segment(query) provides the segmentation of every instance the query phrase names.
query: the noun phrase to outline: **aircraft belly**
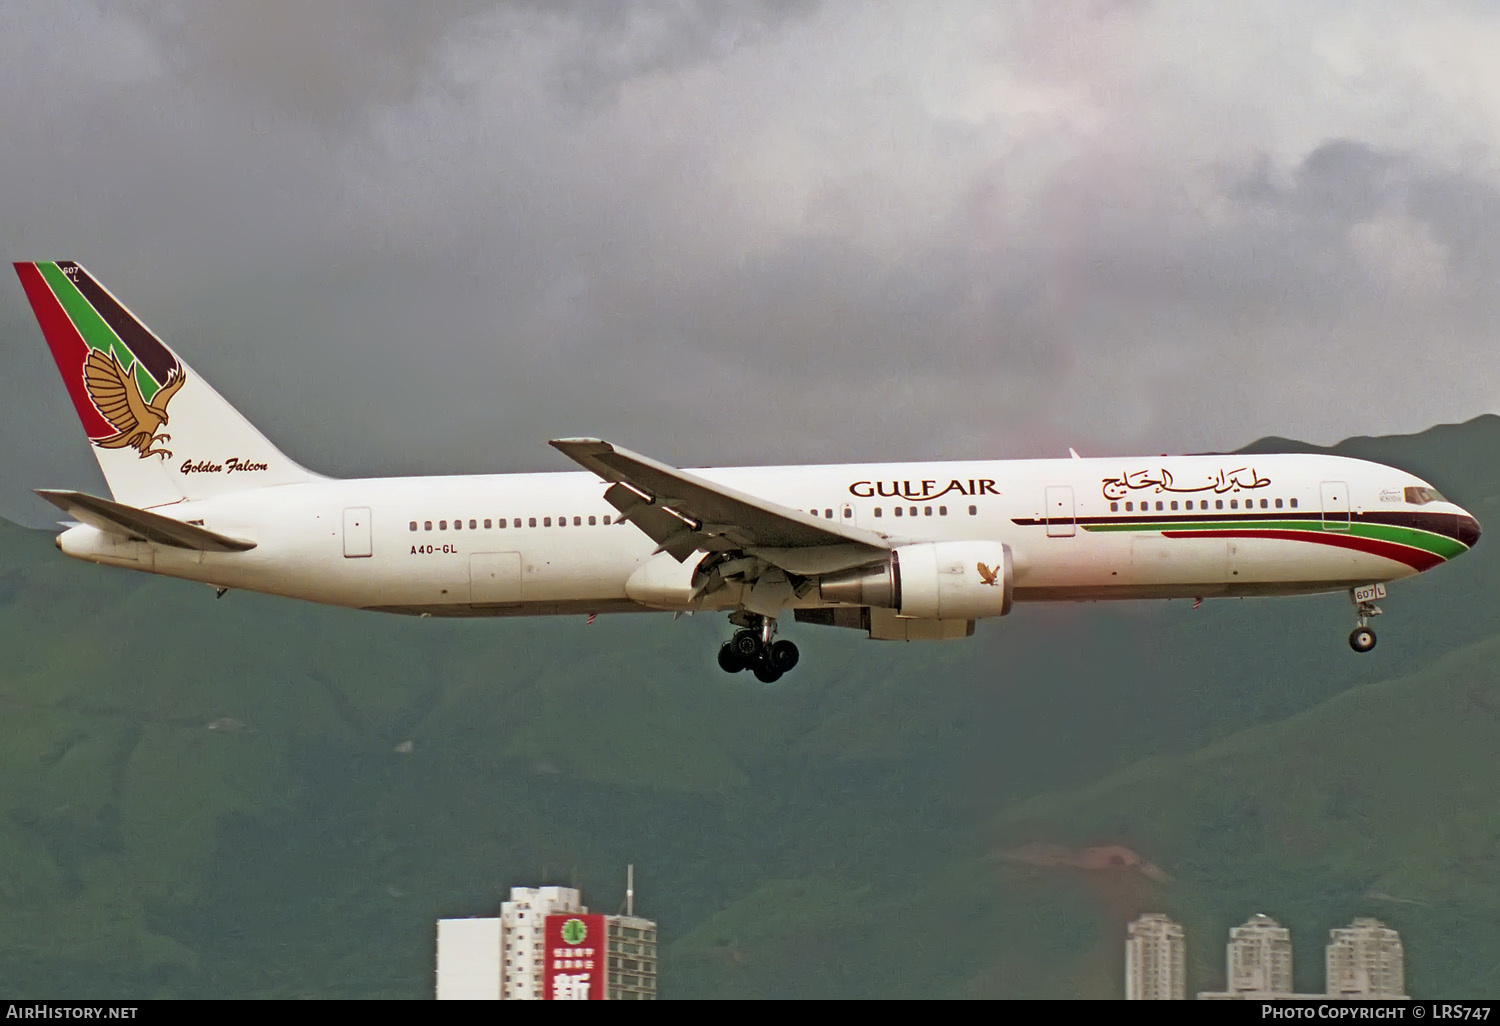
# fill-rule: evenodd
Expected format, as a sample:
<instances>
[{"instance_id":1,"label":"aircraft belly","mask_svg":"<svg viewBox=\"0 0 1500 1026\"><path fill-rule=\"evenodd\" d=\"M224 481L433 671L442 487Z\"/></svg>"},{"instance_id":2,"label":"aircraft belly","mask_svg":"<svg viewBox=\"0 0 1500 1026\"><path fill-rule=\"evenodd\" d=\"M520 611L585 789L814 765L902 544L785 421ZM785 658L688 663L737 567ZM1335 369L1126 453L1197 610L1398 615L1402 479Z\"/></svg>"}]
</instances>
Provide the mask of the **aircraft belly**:
<instances>
[{"instance_id":1,"label":"aircraft belly","mask_svg":"<svg viewBox=\"0 0 1500 1026\"><path fill-rule=\"evenodd\" d=\"M1226 545L1223 539L1211 538L1198 539L1168 538L1158 534L1140 534L1130 536L1131 560L1130 583L1142 585L1164 585L1190 584L1213 585L1222 584L1226 577Z\"/></svg>"},{"instance_id":2,"label":"aircraft belly","mask_svg":"<svg viewBox=\"0 0 1500 1026\"><path fill-rule=\"evenodd\" d=\"M1035 535L1012 545L1016 589L1029 588L1068 588L1118 585L1130 581L1131 557L1128 539L1080 533L1067 537L1040 537Z\"/></svg>"},{"instance_id":3,"label":"aircraft belly","mask_svg":"<svg viewBox=\"0 0 1500 1026\"><path fill-rule=\"evenodd\" d=\"M624 581L639 563L626 553L580 546L565 548L559 545L529 548L521 553L521 599L525 602L563 602L625 599Z\"/></svg>"},{"instance_id":4,"label":"aircraft belly","mask_svg":"<svg viewBox=\"0 0 1500 1026\"><path fill-rule=\"evenodd\" d=\"M1394 560L1353 549L1298 540L1263 538L1197 538L1121 532L1092 536L1033 538L1016 548L1016 597L1018 601L1066 598L1077 600L1311 592L1335 590L1357 583L1394 580L1414 574L1414 569Z\"/></svg>"},{"instance_id":5,"label":"aircraft belly","mask_svg":"<svg viewBox=\"0 0 1500 1026\"><path fill-rule=\"evenodd\" d=\"M1391 580L1411 575L1416 571L1405 564L1377 555L1349 548L1309 541L1262 538L1231 538L1227 540L1228 583L1292 583L1303 581L1353 580L1366 582Z\"/></svg>"}]
</instances>

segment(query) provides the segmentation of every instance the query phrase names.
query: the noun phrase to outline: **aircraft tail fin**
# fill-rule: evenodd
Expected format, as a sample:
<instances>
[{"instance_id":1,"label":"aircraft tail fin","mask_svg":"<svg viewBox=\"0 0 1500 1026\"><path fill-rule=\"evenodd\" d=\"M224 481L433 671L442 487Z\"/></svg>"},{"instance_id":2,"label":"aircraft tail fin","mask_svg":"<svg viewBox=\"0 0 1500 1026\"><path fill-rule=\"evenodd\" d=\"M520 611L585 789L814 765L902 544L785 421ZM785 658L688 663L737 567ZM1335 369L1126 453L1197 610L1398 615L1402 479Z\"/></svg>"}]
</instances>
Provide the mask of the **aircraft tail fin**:
<instances>
[{"instance_id":1,"label":"aircraft tail fin","mask_svg":"<svg viewBox=\"0 0 1500 1026\"><path fill-rule=\"evenodd\" d=\"M17 272L115 500L142 508L272 485L305 482L315 477L283 454L77 262L16 262Z\"/></svg>"}]
</instances>

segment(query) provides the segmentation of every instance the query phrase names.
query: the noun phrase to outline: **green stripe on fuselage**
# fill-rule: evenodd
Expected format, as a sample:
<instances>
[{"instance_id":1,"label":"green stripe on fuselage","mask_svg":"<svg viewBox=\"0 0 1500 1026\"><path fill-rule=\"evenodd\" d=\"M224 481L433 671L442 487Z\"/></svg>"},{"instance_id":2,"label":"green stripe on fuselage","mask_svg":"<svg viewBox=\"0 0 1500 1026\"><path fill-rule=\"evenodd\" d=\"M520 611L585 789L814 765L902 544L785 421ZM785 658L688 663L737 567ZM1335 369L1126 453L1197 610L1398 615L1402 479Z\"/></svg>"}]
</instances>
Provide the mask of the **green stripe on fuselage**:
<instances>
[{"instance_id":1,"label":"green stripe on fuselage","mask_svg":"<svg viewBox=\"0 0 1500 1026\"><path fill-rule=\"evenodd\" d=\"M136 358L58 266L55 262L37 262L37 267L85 343L91 348L115 356L122 366L133 371L141 396L149 403L160 387Z\"/></svg>"},{"instance_id":2,"label":"green stripe on fuselage","mask_svg":"<svg viewBox=\"0 0 1500 1026\"><path fill-rule=\"evenodd\" d=\"M1315 534L1325 533L1375 539L1415 547L1449 560L1468 548L1456 539L1438 533L1420 529L1394 525L1354 522L1347 528L1333 529L1316 520L1228 520L1131 522L1081 525L1089 532L1184 532L1232 530L1241 531L1271 530L1298 531Z\"/></svg>"}]
</instances>

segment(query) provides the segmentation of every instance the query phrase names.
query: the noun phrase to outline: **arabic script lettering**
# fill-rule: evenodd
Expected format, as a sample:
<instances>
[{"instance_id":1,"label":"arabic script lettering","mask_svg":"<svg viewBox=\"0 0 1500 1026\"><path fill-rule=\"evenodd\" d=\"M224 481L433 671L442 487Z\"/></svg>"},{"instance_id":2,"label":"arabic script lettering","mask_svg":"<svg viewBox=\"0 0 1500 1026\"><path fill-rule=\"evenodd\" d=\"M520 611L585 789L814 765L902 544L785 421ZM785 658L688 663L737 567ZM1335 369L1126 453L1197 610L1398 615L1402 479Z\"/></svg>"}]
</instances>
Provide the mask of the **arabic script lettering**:
<instances>
[{"instance_id":1,"label":"arabic script lettering","mask_svg":"<svg viewBox=\"0 0 1500 1026\"><path fill-rule=\"evenodd\" d=\"M1112 500L1122 498L1131 491L1150 490L1156 495L1164 492L1179 493L1194 493L1211 491L1218 494L1263 488L1271 484L1270 478L1261 477L1252 466L1227 471L1220 469L1216 474L1190 484L1178 482L1168 469L1130 471L1117 477L1103 479L1103 496Z\"/></svg>"}]
</instances>

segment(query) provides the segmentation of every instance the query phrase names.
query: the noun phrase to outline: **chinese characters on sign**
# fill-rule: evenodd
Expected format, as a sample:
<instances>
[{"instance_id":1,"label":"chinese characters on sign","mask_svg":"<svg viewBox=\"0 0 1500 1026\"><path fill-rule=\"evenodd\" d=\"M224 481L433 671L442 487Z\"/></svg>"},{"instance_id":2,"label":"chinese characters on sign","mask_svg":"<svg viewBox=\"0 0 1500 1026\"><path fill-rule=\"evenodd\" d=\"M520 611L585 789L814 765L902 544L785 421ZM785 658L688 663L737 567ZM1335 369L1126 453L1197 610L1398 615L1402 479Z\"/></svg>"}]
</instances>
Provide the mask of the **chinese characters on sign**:
<instances>
[{"instance_id":1,"label":"chinese characters on sign","mask_svg":"<svg viewBox=\"0 0 1500 1026\"><path fill-rule=\"evenodd\" d=\"M590 914L559 914L546 916L544 927L545 962L543 982L544 1000L602 1000L605 996L604 950L605 936L605 916Z\"/></svg>"}]
</instances>

